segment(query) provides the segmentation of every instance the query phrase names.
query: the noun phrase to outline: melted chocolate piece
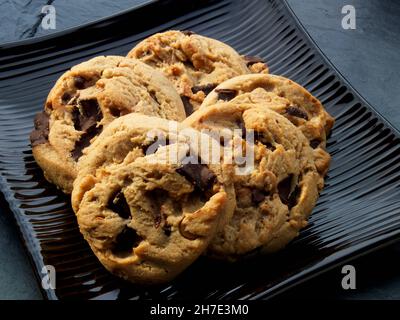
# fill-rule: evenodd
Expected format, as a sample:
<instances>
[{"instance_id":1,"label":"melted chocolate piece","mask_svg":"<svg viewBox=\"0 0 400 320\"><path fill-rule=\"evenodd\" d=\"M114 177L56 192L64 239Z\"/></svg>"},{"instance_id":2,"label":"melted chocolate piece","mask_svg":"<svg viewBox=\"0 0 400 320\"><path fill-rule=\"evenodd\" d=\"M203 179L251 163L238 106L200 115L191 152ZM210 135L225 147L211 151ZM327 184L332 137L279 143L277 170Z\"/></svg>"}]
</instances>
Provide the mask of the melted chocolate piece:
<instances>
[{"instance_id":1,"label":"melted chocolate piece","mask_svg":"<svg viewBox=\"0 0 400 320\"><path fill-rule=\"evenodd\" d=\"M297 107L293 106L290 106L286 108L286 113L292 116L305 119L306 120L308 120L309 119L307 113L303 110Z\"/></svg>"},{"instance_id":2,"label":"melted chocolate piece","mask_svg":"<svg viewBox=\"0 0 400 320\"><path fill-rule=\"evenodd\" d=\"M272 151L275 151L276 150L275 145L274 147L271 143L265 142L267 143L263 143L266 147L268 149Z\"/></svg>"},{"instance_id":3,"label":"melted chocolate piece","mask_svg":"<svg viewBox=\"0 0 400 320\"><path fill-rule=\"evenodd\" d=\"M201 191L199 188L196 188L190 195L191 198L195 199L197 199L193 201L199 200L204 203L208 201L210 197L209 194L206 193Z\"/></svg>"},{"instance_id":4,"label":"melted chocolate piece","mask_svg":"<svg viewBox=\"0 0 400 320\"><path fill-rule=\"evenodd\" d=\"M46 143L48 141L49 129L49 115L45 112L44 111L37 114L36 115L34 121L34 130L31 132L30 137L32 147L42 144Z\"/></svg>"},{"instance_id":5,"label":"melted chocolate piece","mask_svg":"<svg viewBox=\"0 0 400 320\"><path fill-rule=\"evenodd\" d=\"M246 63L246 64L248 67L254 64L259 63L265 63L261 57L256 56L252 56L247 55L243 57L245 58L244 59Z\"/></svg>"},{"instance_id":6,"label":"melted chocolate piece","mask_svg":"<svg viewBox=\"0 0 400 320\"><path fill-rule=\"evenodd\" d=\"M266 140L263 134L259 132L255 131L254 132L254 143L259 142L264 145L266 146L266 148L272 151L274 151L276 149L274 145Z\"/></svg>"},{"instance_id":7,"label":"melted chocolate piece","mask_svg":"<svg viewBox=\"0 0 400 320\"><path fill-rule=\"evenodd\" d=\"M72 158L76 161L81 157L83 153L82 154L83 149L89 146L90 144L91 139L97 135L102 131L102 126L97 127L93 126L87 130L87 131L82 134L80 138L75 144L74 150L71 153Z\"/></svg>"},{"instance_id":8,"label":"melted chocolate piece","mask_svg":"<svg viewBox=\"0 0 400 320\"><path fill-rule=\"evenodd\" d=\"M177 173L185 177L189 181L202 191L206 191L209 187L210 188L216 177L214 173L204 164L194 164L188 163L177 169L176 170Z\"/></svg>"},{"instance_id":9,"label":"melted chocolate piece","mask_svg":"<svg viewBox=\"0 0 400 320\"><path fill-rule=\"evenodd\" d=\"M78 89L84 89L86 87L87 81L86 79L80 76L75 76L74 79L74 86Z\"/></svg>"},{"instance_id":10,"label":"melted chocolate piece","mask_svg":"<svg viewBox=\"0 0 400 320\"><path fill-rule=\"evenodd\" d=\"M200 91L203 91L205 95L207 95L213 90L216 88L217 84L206 84L208 85L203 85L193 86L191 89L194 94L195 94Z\"/></svg>"},{"instance_id":11,"label":"melted chocolate piece","mask_svg":"<svg viewBox=\"0 0 400 320\"><path fill-rule=\"evenodd\" d=\"M171 226L169 224L165 223L162 228L163 231L166 236L170 236L171 234Z\"/></svg>"},{"instance_id":12,"label":"melted chocolate piece","mask_svg":"<svg viewBox=\"0 0 400 320\"><path fill-rule=\"evenodd\" d=\"M196 68L193 63L190 59L186 59L188 60L183 61L183 63L187 68L191 69L196 70Z\"/></svg>"},{"instance_id":13,"label":"melted chocolate piece","mask_svg":"<svg viewBox=\"0 0 400 320\"><path fill-rule=\"evenodd\" d=\"M90 128L97 125L97 122L100 122L103 116L99 106L96 100L92 99L93 100L82 100L79 102L80 108L77 107L73 109L72 117L74 124L75 129L81 131L86 131Z\"/></svg>"},{"instance_id":14,"label":"melted chocolate piece","mask_svg":"<svg viewBox=\"0 0 400 320\"><path fill-rule=\"evenodd\" d=\"M283 204L287 205L289 209L290 209L296 205L297 199L299 195L301 190L299 186L297 184L296 186L292 192L291 191L291 187L292 183L293 175L289 175L289 176L282 180L278 185L278 190L280 198Z\"/></svg>"},{"instance_id":15,"label":"melted chocolate piece","mask_svg":"<svg viewBox=\"0 0 400 320\"><path fill-rule=\"evenodd\" d=\"M112 250L114 254L120 255L124 255L131 254L133 249L133 248L138 247L139 243L144 239L138 235L134 229L127 227L125 227L121 233L116 237L116 241L113 249Z\"/></svg>"},{"instance_id":16,"label":"melted chocolate piece","mask_svg":"<svg viewBox=\"0 0 400 320\"><path fill-rule=\"evenodd\" d=\"M97 122L100 122L103 116L99 106L97 102L97 100L93 99L91 100L82 100L80 101L81 109L80 126L82 131L86 131L90 128L97 125Z\"/></svg>"},{"instance_id":17,"label":"melted chocolate piece","mask_svg":"<svg viewBox=\"0 0 400 320\"><path fill-rule=\"evenodd\" d=\"M254 189L253 191L252 189L252 199L253 203L258 204L263 201L264 201L267 196L269 196L269 193L263 190Z\"/></svg>"},{"instance_id":18,"label":"melted chocolate piece","mask_svg":"<svg viewBox=\"0 0 400 320\"><path fill-rule=\"evenodd\" d=\"M310 146L314 149L315 149L320 145L321 141L322 140L316 139L314 139L310 141Z\"/></svg>"},{"instance_id":19,"label":"melted chocolate piece","mask_svg":"<svg viewBox=\"0 0 400 320\"><path fill-rule=\"evenodd\" d=\"M182 224L182 220L179 224L179 231L181 235L185 238L189 240L194 240L199 236L197 236L193 234L188 231L185 230L183 225Z\"/></svg>"},{"instance_id":20,"label":"melted chocolate piece","mask_svg":"<svg viewBox=\"0 0 400 320\"><path fill-rule=\"evenodd\" d=\"M80 113L79 109L77 106L73 108L72 113L72 119L74 126L75 130L81 130L80 117L81 116Z\"/></svg>"},{"instance_id":21,"label":"melted chocolate piece","mask_svg":"<svg viewBox=\"0 0 400 320\"><path fill-rule=\"evenodd\" d=\"M237 90L231 89L217 89L214 91L218 93L218 99L221 100L225 101L229 101L236 97L237 93L238 93Z\"/></svg>"},{"instance_id":22,"label":"melted chocolate piece","mask_svg":"<svg viewBox=\"0 0 400 320\"><path fill-rule=\"evenodd\" d=\"M293 175L289 175L289 176L282 180L278 185L278 192L281 200L283 204L288 204L291 191L291 185L293 177Z\"/></svg>"},{"instance_id":23,"label":"melted chocolate piece","mask_svg":"<svg viewBox=\"0 0 400 320\"><path fill-rule=\"evenodd\" d=\"M190 102L190 100L189 98L185 96L181 96L181 99L183 103L186 115L187 116L191 115L192 114L194 110L193 106Z\"/></svg>"},{"instance_id":24,"label":"melted chocolate piece","mask_svg":"<svg viewBox=\"0 0 400 320\"><path fill-rule=\"evenodd\" d=\"M132 218L131 217L131 215L129 206L124 195L120 190L115 196L111 198L107 206L108 208L118 214L121 218L126 219Z\"/></svg>"},{"instance_id":25,"label":"melted chocolate piece","mask_svg":"<svg viewBox=\"0 0 400 320\"><path fill-rule=\"evenodd\" d=\"M154 91L150 91L149 93L152 99L159 105L160 105L160 103L157 98L156 93Z\"/></svg>"},{"instance_id":26,"label":"melted chocolate piece","mask_svg":"<svg viewBox=\"0 0 400 320\"><path fill-rule=\"evenodd\" d=\"M103 117L99 106L96 100L92 99L93 100L81 100L79 103L81 107L80 112L77 106L72 113L72 117L74 124L75 129L80 131L84 131L79 140L75 143L75 147L72 153L72 157L77 161L82 154L83 149L90 145L90 140L97 135L102 131L102 126L97 126L97 123L101 121L102 117Z\"/></svg>"},{"instance_id":27,"label":"melted chocolate piece","mask_svg":"<svg viewBox=\"0 0 400 320\"><path fill-rule=\"evenodd\" d=\"M64 92L64 93L61 98L63 104L67 104L71 99L72 97L68 92Z\"/></svg>"},{"instance_id":28,"label":"melted chocolate piece","mask_svg":"<svg viewBox=\"0 0 400 320\"><path fill-rule=\"evenodd\" d=\"M195 32L188 30L184 30L180 32L182 32L182 33L188 36L196 34Z\"/></svg>"},{"instance_id":29,"label":"melted chocolate piece","mask_svg":"<svg viewBox=\"0 0 400 320\"><path fill-rule=\"evenodd\" d=\"M109 110L112 116L117 118L121 116L121 110L117 109L119 108L111 107L113 108L109 108Z\"/></svg>"},{"instance_id":30,"label":"melted chocolate piece","mask_svg":"<svg viewBox=\"0 0 400 320\"><path fill-rule=\"evenodd\" d=\"M287 204L289 209L293 208L297 203L299 195L300 195L301 189L297 184L295 188L289 197L288 204Z\"/></svg>"}]
</instances>

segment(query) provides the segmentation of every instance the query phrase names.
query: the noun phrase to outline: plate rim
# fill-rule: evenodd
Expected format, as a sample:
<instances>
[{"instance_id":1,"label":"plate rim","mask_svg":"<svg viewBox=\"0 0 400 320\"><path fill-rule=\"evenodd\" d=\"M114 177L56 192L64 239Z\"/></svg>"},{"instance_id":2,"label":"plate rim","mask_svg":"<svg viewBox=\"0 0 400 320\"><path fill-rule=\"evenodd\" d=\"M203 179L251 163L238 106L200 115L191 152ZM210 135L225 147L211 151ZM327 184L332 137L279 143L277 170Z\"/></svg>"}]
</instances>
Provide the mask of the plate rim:
<instances>
[{"instance_id":1,"label":"plate rim","mask_svg":"<svg viewBox=\"0 0 400 320\"><path fill-rule=\"evenodd\" d=\"M13 213L12 216L18 228L19 239L24 240L23 247L31 263L33 268L37 267L37 270L33 270L39 289L45 299L54 300L60 300L54 289L44 289L41 285L41 280L37 271L41 270L44 265L44 261L37 252L35 248L34 243L27 238L27 229L24 223L24 219L20 214L19 210L15 205L15 198L4 176L0 173L0 191L3 195L8 209ZM400 235L388 236L381 245L378 241L371 245L372 247L365 246L354 251L351 256L345 255L329 263L323 263L314 269L321 270L311 274L305 275L296 281L297 275L290 276L284 281L289 283L281 290L279 290L280 285L274 286L269 289L264 290L254 298L250 297L249 300L258 299L270 299L291 288L295 285L302 283L318 276L336 267L340 264L353 260L370 253L376 251L400 241ZM335 66L316 43L299 19L289 4L287 0L279 0L286 11L293 19L290 23L294 22L293 27L300 32L319 55L323 62L330 68L341 83L364 105L373 112L376 117L394 134L396 138L400 138L400 128L397 128L384 116L365 98L360 94L340 71ZM51 40L64 37L83 28L91 28L103 23L116 23L121 16L131 13L136 10L163 2L180 1L178 0L146 0L144 3L138 4L129 8L108 16L46 35L10 42L6 42L0 45L0 52L11 49L17 49L22 46L29 46L34 45ZM270 291L275 291L265 297ZM204 2L215 2L214 0ZM344 249L336 253L341 253ZM295 282L290 285L290 281Z\"/></svg>"},{"instance_id":2,"label":"plate rim","mask_svg":"<svg viewBox=\"0 0 400 320\"><path fill-rule=\"evenodd\" d=\"M146 0L143 3L131 6L130 8L122 10L113 14L95 20L69 27L59 31L53 32L47 35L43 35L35 37L29 38L13 41L8 41L0 44L0 51L3 50L15 49L21 46L34 45L46 41L52 40L56 38L62 37L66 35L77 31L83 28L90 28L103 23L107 22L111 22L111 20L116 19L123 15L128 14L141 8L151 5L164 1L170 1L168 0Z\"/></svg>"}]
</instances>

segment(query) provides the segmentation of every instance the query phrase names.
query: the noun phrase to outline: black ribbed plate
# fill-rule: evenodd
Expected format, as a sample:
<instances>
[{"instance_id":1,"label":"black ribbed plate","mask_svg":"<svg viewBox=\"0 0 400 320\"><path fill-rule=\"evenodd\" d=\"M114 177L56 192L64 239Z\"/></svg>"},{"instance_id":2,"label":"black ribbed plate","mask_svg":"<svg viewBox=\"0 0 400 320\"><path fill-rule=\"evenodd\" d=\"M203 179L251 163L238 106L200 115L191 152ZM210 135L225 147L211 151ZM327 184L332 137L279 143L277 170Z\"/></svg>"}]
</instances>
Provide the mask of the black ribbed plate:
<instances>
[{"instance_id":1,"label":"black ribbed plate","mask_svg":"<svg viewBox=\"0 0 400 320\"><path fill-rule=\"evenodd\" d=\"M173 0L155 2L91 24L59 33L53 36L6 45L0 48L0 185L18 224L38 275L44 265L54 265L57 272L57 289L45 291L48 298L137 298L178 298L183 299L204 298L221 299L244 298L248 299L267 298L350 259L400 239L400 151L398 133L369 105L359 96L322 55L296 20L285 3L273 0L179 1ZM262 56L268 63L272 73L283 75L300 83L316 95L337 120L328 147L333 159L326 186L310 220L310 224L287 249L273 256L265 256L235 264L228 264L200 259L176 280L167 285L148 289L140 288L117 279L104 270L80 235L68 198L45 181L32 156L28 137L32 127L34 114L41 109L49 90L60 75L73 65L97 55L112 54L124 55L140 40L156 32L169 29L187 29L227 42L243 54Z\"/></svg>"}]
</instances>

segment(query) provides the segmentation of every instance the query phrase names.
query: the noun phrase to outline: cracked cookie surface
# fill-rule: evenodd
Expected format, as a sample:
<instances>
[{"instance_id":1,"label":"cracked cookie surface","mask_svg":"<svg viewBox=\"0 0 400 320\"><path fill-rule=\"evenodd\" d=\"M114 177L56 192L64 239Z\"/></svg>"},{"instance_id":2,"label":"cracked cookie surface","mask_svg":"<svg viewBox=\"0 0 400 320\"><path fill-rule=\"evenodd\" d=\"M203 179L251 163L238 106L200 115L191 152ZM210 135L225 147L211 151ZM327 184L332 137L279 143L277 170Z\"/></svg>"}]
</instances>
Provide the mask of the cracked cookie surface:
<instances>
[{"instance_id":1,"label":"cracked cookie surface","mask_svg":"<svg viewBox=\"0 0 400 320\"><path fill-rule=\"evenodd\" d=\"M60 77L50 92L46 101L44 111L35 117L35 127L30 137L34 156L37 162L44 172L46 179L55 184L66 193L70 193L72 189L72 183L76 175L76 166L85 148L91 144L102 130L111 122L120 116L134 112L180 121L185 118L184 107L178 94L170 82L158 71L137 60L116 56L100 56L77 65Z\"/></svg>"},{"instance_id":2,"label":"cracked cookie surface","mask_svg":"<svg viewBox=\"0 0 400 320\"><path fill-rule=\"evenodd\" d=\"M211 240L232 216L235 200L230 166L202 163L209 152L200 152L203 139L210 142L210 138L190 128L185 128L176 122L137 114L130 114L116 120L106 128L84 157L72 192L72 204L78 220L80 230L103 265L114 274L136 283L160 283L171 280L181 272L203 253ZM219 144L214 140L214 148L220 149ZM207 151L210 145L204 144ZM170 129L176 127L177 131Z\"/></svg>"},{"instance_id":3,"label":"cracked cookie surface","mask_svg":"<svg viewBox=\"0 0 400 320\"><path fill-rule=\"evenodd\" d=\"M273 110L283 115L287 118L295 125L301 129L304 134L308 139L313 150L316 165L319 172L323 176L327 173L330 162L330 155L325 151L326 143L326 138L330 131L334 123L334 119L327 113L321 103L305 89L293 81L279 76L267 74L252 74L250 75L244 75L233 78L222 83L209 94L203 102L201 108L227 101L238 104L245 103L252 103L256 104L260 103Z\"/></svg>"},{"instance_id":4,"label":"cracked cookie surface","mask_svg":"<svg viewBox=\"0 0 400 320\"><path fill-rule=\"evenodd\" d=\"M222 132L228 129L234 132L231 140L227 139L223 141L225 148L232 146L238 138L243 150L254 155L253 164L249 163L244 166L249 168L240 174L236 174L233 179L236 197L236 207L232 218L213 240L208 248L208 254L221 258L235 259L256 251L267 252L279 250L298 235L300 229L307 225L307 219L315 205L318 197L318 192L323 188L323 180L316 170L311 149L307 140L300 129L296 128L288 119L263 105L226 102L200 109L182 123L199 130L207 130L211 132ZM244 164L235 164L239 166Z\"/></svg>"},{"instance_id":5,"label":"cracked cookie surface","mask_svg":"<svg viewBox=\"0 0 400 320\"><path fill-rule=\"evenodd\" d=\"M224 81L238 75L246 74L252 72L268 72L268 69L261 60L251 57L244 58L237 53L233 48L217 40L202 36L192 32L178 31L169 31L150 36L138 44L128 53L128 57L139 59L147 64L160 70L173 82L184 102L187 115L198 109L205 96L219 84Z\"/></svg>"}]
</instances>

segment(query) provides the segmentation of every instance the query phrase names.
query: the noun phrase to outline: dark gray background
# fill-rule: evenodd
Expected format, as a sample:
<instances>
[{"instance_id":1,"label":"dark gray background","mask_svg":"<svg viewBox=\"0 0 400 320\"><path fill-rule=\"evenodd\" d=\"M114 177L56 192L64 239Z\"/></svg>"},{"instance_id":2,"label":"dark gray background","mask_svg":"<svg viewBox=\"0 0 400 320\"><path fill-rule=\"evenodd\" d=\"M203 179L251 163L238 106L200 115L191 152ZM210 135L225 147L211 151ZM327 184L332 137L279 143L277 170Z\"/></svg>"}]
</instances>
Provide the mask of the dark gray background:
<instances>
[{"instance_id":1,"label":"dark gray background","mask_svg":"<svg viewBox=\"0 0 400 320\"><path fill-rule=\"evenodd\" d=\"M385 117L400 130L400 53L400 0L287 0L293 10L317 44L337 68L361 94ZM113 14L149 0L125 0L113 1L105 0L67 1L55 0L51 1L31 0L0 0L0 43L15 41L31 37L45 35ZM357 290L344 291L341 287L341 268L337 268L284 294L285 298L384 299L400 299L400 244L392 246L352 262L357 271ZM40 299L41 295L29 261L19 240L18 233L7 207L2 206L0 210L0 299ZM41 18L40 14L42 6L49 3L55 6L57 13L56 30L43 30L40 25ZM343 6L350 4L356 8L356 30L344 30L341 26L342 15L341 10Z\"/></svg>"}]
</instances>

